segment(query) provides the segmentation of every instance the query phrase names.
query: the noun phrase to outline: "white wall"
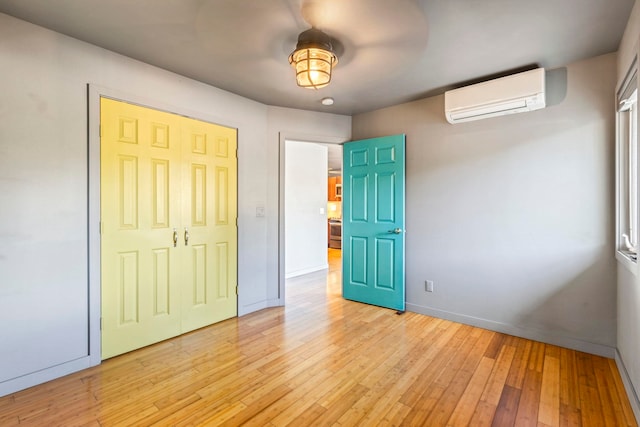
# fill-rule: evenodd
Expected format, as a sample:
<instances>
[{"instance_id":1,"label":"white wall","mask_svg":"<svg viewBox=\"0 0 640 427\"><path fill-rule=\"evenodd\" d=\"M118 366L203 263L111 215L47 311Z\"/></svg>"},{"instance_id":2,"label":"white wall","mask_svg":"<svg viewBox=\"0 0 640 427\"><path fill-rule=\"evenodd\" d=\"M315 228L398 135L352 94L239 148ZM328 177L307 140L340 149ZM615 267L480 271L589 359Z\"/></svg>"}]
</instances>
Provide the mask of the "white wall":
<instances>
[{"instance_id":1,"label":"white wall","mask_svg":"<svg viewBox=\"0 0 640 427\"><path fill-rule=\"evenodd\" d=\"M640 403L638 399L638 393L640 389L640 277L637 263L631 270L621 263L618 265L617 288L617 353L616 358L637 419L640 419ZM636 2L633 9L622 40L618 56L617 73L617 89L621 85L625 76L631 65L634 58L638 53L638 41L640 37L640 4Z\"/></svg>"},{"instance_id":2,"label":"white wall","mask_svg":"<svg viewBox=\"0 0 640 427\"><path fill-rule=\"evenodd\" d=\"M98 93L102 90L140 101L150 106L209 120L238 129L239 230L239 311L240 315L274 304L268 293L278 295L278 240L269 235L269 230L278 229L279 156L280 132L289 128L303 134L331 134L331 124L339 123L338 134L350 134L350 117L306 112L282 114L275 108L276 119L271 123L272 108L44 29L0 13L0 55L2 66L0 90L0 299L0 395L89 366L97 355L89 355L89 348L95 349L95 325L99 323L99 291L89 288L89 259L88 247L96 247L96 238L89 239L88 207L97 196L87 180L96 172L88 169L87 128L96 124L87 122L87 83ZM266 217L256 217L256 207L266 207ZM94 301L89 312L87 299Z\"/></svg>"},{"instance_id":3,"label":"white wall","mask_svg":"<svg viewBox=\"0 0 640 427\"><path fill-rule=\"evenodd\" d=\"M551 81L553 105L539 111L454 125L445 122L442 95L355 116L353 120L353 138L358 139L406 132L407 147L406 258L407 306L410 310L612 357L616 343L616 267L613 258L613 202L615 53L569 65L566 70L566 86L562 80L563 70L559 70L560 81ZM434 281L434 293L425 293L423 282L428 279Z\"/></svg>"},{"instance_id":4,"label":"white wall","mask_svg":"<svg viewBox=\"0 0 640 427\"><path fill-rule=\"evenodd\" d=\"M328 268L327 243L327 215L326 210L328 193L327 186L328 151L327 147L318 144L294 141L286 141L285 158L285 243L286 247L285 258L285 277L293 277Z\"/></svg>"}]
</instances>

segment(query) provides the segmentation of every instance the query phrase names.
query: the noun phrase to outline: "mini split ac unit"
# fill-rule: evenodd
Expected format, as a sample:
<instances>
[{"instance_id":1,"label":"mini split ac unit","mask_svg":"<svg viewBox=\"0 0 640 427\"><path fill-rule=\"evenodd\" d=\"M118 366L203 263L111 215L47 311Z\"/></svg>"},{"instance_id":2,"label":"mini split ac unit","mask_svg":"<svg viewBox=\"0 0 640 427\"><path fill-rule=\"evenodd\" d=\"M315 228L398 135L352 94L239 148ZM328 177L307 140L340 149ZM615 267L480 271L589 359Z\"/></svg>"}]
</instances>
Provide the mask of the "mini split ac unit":
<instances>
[{"instance_id":1,"label":"mini split ac unit","mask_svg":"<svg viewBox=\"0 0 640 427\"><path fill-rule=\"evenodd\" d=\"M520 73L476 84L445 92L445 113L447 121L452 124L510 114L531 111L546 107L545 92L545 72L543 68L533 70Z\"/></svg>"}]
</instances>

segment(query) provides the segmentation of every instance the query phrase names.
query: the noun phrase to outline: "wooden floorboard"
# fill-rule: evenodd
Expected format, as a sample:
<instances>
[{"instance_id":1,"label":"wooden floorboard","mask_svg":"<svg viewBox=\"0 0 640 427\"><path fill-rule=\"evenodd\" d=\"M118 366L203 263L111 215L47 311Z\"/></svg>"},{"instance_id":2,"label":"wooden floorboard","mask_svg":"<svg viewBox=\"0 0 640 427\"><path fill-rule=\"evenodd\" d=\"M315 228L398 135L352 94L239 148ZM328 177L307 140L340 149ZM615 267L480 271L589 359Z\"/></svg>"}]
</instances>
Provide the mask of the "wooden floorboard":
<instances>
[{"instance_id":1,"label":"wooden floorboard","mask_svg":"<svg viewBox=\"0 0 640 427\"><path fill-rule=\"evenodd\" d=\"M314 426L637 426L615 362L609 359L408 312L399 316L394 311L341 299L339 251L330 250L330 270L287 280L287 307L268 309L233 319L105 361L99 366L0 398L0 426Z\"/></svg>"}]
</instances>

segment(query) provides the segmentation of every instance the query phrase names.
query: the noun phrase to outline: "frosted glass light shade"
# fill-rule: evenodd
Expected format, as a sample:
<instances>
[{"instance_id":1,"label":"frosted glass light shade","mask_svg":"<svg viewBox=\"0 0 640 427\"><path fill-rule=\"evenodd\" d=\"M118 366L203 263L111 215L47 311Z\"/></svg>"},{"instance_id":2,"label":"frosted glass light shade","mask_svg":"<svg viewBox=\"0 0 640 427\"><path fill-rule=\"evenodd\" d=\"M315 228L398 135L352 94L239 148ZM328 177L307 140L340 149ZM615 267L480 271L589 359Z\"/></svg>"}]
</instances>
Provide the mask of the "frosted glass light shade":
<instances>
[{"instance_id":1,"label":"frosted glass light shade","mask_svg":"<svg viewBox=\"0 0 640 427\"><path fill-rule=\"evenodd\" d=\"M334 54L326 50L317 48L309 48L305 49L297 50L291 55L291 65L296 69L296 79L298 86L307 88L318 89L326 86L330 83L333 64L337 62Z\"/></svg>"}]
</instances>

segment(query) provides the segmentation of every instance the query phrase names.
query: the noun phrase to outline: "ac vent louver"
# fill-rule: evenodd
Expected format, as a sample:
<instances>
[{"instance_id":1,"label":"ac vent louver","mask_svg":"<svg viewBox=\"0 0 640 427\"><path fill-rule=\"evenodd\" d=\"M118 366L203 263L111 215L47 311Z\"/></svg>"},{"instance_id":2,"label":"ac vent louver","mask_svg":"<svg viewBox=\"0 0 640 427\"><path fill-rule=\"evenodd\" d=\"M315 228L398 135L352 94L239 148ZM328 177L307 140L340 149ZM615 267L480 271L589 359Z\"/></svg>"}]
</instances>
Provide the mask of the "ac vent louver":
<instances>
[{"instance_id":1,"label":"ac vent louver","mask_svg":"<svg viewBox=\"0 0 640 427\"><path fill-rule=\"evenodd\" d=\"M545 87L545 72L543 68L536 69L492 80L460 88L445 92L445 115L448 122L452 124L517 113L532 111L545 108L546 104Z\"/></svg>"}]
</instances>

